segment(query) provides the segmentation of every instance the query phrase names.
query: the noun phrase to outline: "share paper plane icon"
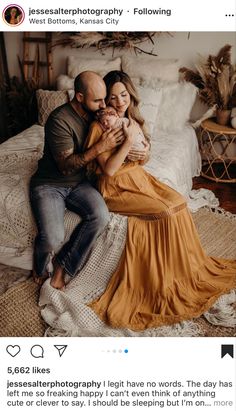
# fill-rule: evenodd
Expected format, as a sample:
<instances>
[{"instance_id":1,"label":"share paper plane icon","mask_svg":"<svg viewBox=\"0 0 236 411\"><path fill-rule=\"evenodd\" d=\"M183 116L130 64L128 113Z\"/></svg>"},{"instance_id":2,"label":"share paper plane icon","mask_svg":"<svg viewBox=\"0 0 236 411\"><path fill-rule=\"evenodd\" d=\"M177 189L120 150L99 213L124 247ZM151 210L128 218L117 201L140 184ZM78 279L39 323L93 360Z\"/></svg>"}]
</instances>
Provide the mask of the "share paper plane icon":
<instances>
[{"instance_id":1,"label":"share paper plane icon","mask_svg":"<svg viewBox=\"0 0 236 411\"><path fill-rule=\"evenodd\" d=\"M67 347L67 345L54 345L54 346L58 351L60 357L62 357L62 356L64 353Z\"/></svg>"}]
</instances>

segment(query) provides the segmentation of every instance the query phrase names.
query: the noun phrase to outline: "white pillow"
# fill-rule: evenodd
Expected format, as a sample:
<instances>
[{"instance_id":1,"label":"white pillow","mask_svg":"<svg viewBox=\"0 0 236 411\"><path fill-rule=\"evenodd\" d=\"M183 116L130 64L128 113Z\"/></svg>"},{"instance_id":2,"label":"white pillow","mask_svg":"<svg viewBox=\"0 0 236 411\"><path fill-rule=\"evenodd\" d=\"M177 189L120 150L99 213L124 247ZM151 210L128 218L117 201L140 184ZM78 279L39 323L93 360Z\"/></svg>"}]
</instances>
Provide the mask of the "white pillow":
<instances>
[{"instance_id":1,"label":"white pillow","mask_svg":"<svg viewBox=\"0 0 236 411\"><path fill-rule=\"evenodd\" d=\"M162 88L162 96L159 109L156 120L158 129L167 131L170 130L179 130L183 128L189 120L191 110L195 100L197 91L196 87L190 83L186 82L179 83L171 84Z\"/></svg>"},{"instance_id":2,"label":"white pillow","mask_svg":"<svg viewBox=\"0 0 236 411\"><path fill-rule=\"evenodd\" d=\"M70 101L72 101L75 95L75 93L74 89L70 89L72 90L67 90L67 93Z\"/></svg>"},{"instance_id":3,"label":"white pillow","mask_svg":"<svg viewBox=\"0 0 236 411\"><path fill-rule=\"evenodd\" d=\"M97 59L93 58L87 59L79 57L72 56L68 56L68 64L67 73L69 77L74 78L79 74L84 71L89 70L93 71L101 75L101 77L102 77L110 71L115 70L120 70L121 68L121 58L119 57L116 58L111 60L108 60L104 58Z\"/></svg>"},{"instance_id":4,"label":"white pillow","mask_svg":"<svg viewBox=\"0 0 236 411\"><path fill-rule=\"evenodd\" d=\"M175 59L158 59L155 57L149 58L145 57L145 58L137 56L135 57L126 56L122 56L122 70L128 74L133 80L139 78L140 85L144 81L146 81L146 86L153 86L152 82L157 80L164 82L174 82L178 81L179 77L179 60Z\"/></svg>"},{"instance_id":5,"label":"white pillow","mask_svg":"<svg viewBox=\"0 0 236 411\"><path fill-rule=\"evenodd\" d=\"M140 111L145 120L146 125L148 130L150 134L150 136L152 136L155 123L159 109L162 95L162 93L161 89L157 90L154 90L146 87L138 86L137 85L136 89L140 99Z\"/></svg>"},{"instance_id":6,"label":"white pillow","mask_svg":"<svg viewBox=\"0 0 236 411\"><path fill-rule=\"evenodd\" d=\"M151 135L152 135L154 126L158 111L161 99L162 92L160 88L155 90L154 90L150 88L140 86L136 86L136 88L138 95L140 99L140 106L139 104L140 111L145 120L146 126L150 134ZM74 97L74 91L74 89L67 90L68 96L71 101Z\"/></svg>"},{"instance_id":7,"label":"white pillow","mask_svg":"<svg viewBox=\"0 0 236 411\"><path fill-rule=\"evenodd\" d=\"M74 89L74 79L66 75L62 75L64 74L60 75L59 75L56 81L57 85L57 90L70 90Z\"/></svg>"}]
</instances>

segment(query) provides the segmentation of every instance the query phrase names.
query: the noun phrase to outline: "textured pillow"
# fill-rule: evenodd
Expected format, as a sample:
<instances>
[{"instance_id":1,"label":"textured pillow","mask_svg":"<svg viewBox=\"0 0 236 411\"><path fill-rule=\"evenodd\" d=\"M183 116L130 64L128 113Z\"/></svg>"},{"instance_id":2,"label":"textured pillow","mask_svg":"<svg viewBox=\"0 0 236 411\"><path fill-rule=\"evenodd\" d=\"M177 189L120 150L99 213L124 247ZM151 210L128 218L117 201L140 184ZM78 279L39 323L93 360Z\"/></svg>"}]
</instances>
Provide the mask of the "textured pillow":
<instances>
[{"instance_id":1,"label":"textured pillow","mask_svg":"<svg viewBox=\"0 0 236 411\"><path fill-rule=\"evenodd\" d=\"M162 88L162 95L156 121L158 129L166 131L171 130L181 130L186 124L189 120L190 113L195 100L197 91L196 87L189 83L182 82L180 83L171 84Z\"/></svg>"},{"instance_id":2,"label":"textured pillow","mask_svg":"<svg viewBox=\"0 0 236 411\"><path fill-rule=\"evenodd\" d=\"M155 123L159 108L162 95L162 94L161 90L154 90L146 87L138 86L136 87L140 100L140 111L145 120L146 125L149 132L151 136L152 136Z\"/></svg>"},{"instance_id":3,"label":"textured pillow","mask_svg":"<svg viewBox=\"0 0 236 411\"><path fill-rule=\"evenodd\" d=\"M153 87L153 82L157 81L168 82L174 82L178 81L179 75L178 68L179 70L179 61L176 59L166 59L160 60L155 57L149 58L145 58L137 56L135 57L126 56L122 56L122 70L125 72L137 83L137 78L139 79L139 83L143 85ZM143 83L145 80L145 84Z\"/></svg>"},{"instance_id":4,"label":"textured pillow","mask_svg":"<svg viewBox=\"0 0 236 411\"><path fill-rule=\"evenodd\" d=\"M93 58L87 59L79 57L72 56L68 56L68 68L67 73L69 77L74 78L79 74L84 71L89 70L93 71L101 75L102 77L110 71L113 70L120 70L121 68L121 59L122 58L118 57L112 60L108 60L104 58L102 59L97 59Z\"/></svg>"},{"instance_id":5,"label":"textured pillow","mask_svg":"<svg viewBox=\"0 0 236 411\"><path fill-rule=\"evenodd\" d=\"M39 125L44 126L50 113L56 108L61 105L69 101L68 93L65 91L50 91L40 89L36 91L36 95L38 108L38 121Z\"/></svg>"}]
</instances>

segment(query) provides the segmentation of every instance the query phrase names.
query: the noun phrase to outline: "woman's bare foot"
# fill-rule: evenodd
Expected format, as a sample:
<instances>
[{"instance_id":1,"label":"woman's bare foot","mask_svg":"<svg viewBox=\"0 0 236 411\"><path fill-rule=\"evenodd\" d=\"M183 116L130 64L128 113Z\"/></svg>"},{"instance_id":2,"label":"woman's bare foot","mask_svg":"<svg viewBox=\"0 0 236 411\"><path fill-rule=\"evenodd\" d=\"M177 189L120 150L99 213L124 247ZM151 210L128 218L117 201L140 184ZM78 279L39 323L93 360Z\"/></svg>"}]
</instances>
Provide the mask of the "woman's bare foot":
<instances>
[{"instance_id":1,"label":"woman's bare foot","mask_svg":"<svg viewBox=\"0 0 236 411\"><path fill-rule=\"evenodd\" d=\"M62 267L57 264L56 265L52 278L50 282L51 286L55 288L60 290L64 288L65 287L64 272L63 267Z\"/></svg>"},{"instance_id":2,"label":"woman's bare foot","mask_svg":"<svg viewBox=\"0 0 236 411\"><path fill-rule=\"evenodd\" d=\"M37 285L42 286L45 281L49 278L49 273L45 272L42 276L38 276L34 270L32 270L32 273L34 281Z\"/></svg>"}]
</instances>

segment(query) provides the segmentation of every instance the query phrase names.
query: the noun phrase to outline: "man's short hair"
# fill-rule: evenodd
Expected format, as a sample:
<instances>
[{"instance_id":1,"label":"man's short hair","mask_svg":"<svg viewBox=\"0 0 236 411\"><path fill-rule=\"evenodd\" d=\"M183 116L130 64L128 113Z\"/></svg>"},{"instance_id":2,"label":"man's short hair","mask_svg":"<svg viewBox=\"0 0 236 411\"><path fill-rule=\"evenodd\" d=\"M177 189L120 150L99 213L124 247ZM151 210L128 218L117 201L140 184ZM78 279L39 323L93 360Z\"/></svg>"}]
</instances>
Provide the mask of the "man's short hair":
<instances>
[{"instance_id":1,"label":"man's short hair","mask_svg":"<svg viewBox=\"0 0 236 411\"><path fill-rule=\"evenodd\" d=\"M83 94L86 92L87 88L86 82L84 81L84 77L83 73L78 74L74 81L74 89L75 93L79 92Z\"/></svg>"}]
</instances>

